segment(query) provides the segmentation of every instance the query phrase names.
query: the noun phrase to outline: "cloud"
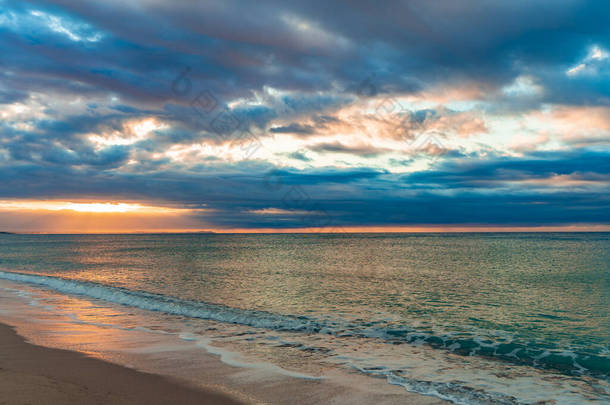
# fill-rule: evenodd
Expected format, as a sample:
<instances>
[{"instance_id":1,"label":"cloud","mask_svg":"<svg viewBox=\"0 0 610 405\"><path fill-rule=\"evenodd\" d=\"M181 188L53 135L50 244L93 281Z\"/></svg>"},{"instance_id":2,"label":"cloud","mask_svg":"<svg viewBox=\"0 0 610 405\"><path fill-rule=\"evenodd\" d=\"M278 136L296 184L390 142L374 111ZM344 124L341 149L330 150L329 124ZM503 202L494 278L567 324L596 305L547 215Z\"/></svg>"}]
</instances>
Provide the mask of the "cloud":
<instances>
[{"instance_id":1,"label":"cloud","mask_svg":"<svg viewBox=\"0 0 610 405\"><path fill-rule=\"evenodd\" d=\"M135 201L165 201L188 207L195 201L213 212L203 214L207 224L220 227L252 227L263 226L296 227L302 222L302 216L287 217L281 223L273 222L273 216L261 217L252 211L269 209L321 212L338 225L431 224L451 223L492 224L535 224L608 223L608 182L610 175L609 154L583 150L558 155L547 153L533 153L527 159L495 157L476 162L464 157L460 162L448 163L435 171L398 175L381 171L328 169L313 171L290 171L260 167L241 168L233 166L234 174L214 175L202 168L200 173L158 172L153 176L144 174L119 174L94 170L77 170L23 166L3 172L2 198L60 198L65 200L86 194L90 198Z\"/></svg>"},{"instance_id":2,"label":"cloud","mask_svg":"<svg viewBox=\"0 0 610 405\"><path fill-rule=\"evenodd\" d=\"M301 134L314 134L314 127L310 125L294 123L284 126L273 127L268 130L272 133L280 133Z\"/></svg>"},{"instance_id":3,"label":"cloud","mask_svg":"<svg viewBox=\"0 0 610 405\"><path fill-rule=\"evenodd\" d=\"M569 0L554 2L540 0L516 7L504 2L467 1L459 10L446 2L436 5L409 1L384 8L361 2L354 6L267 2L255 5L238 1L218 2L196 5L186 1L168 3L139 0L138 7L127 7L117 2L100 5L94 2L34 1L9 6L3 21L11 33L2 44L19 53L19 58L11 57L4 63L33 77L29 84L16 79L22 86L39 87L53 77L65 79L53 85L65 89L80 83L81 91L110 91L139 101L158 102L171 98L169 86L185 65L193 69L193 81L228 100L246 96L267 86L294 91L325 91L337 84L344 90L374 74L381 92L414 90L413 83L427 87L469 80L487 83L498 88L508 85L521 75L536 72L542 83L571 79L564 74L567 68L582 59L583 50L589 49L592 41L599 50L608 49L606 24L602 17L607 11L607 4L596 1L581 3ZM593 88L582 82L578 97L609 96L603 87ZM38 19L41 29L29 32L27 41L23 29L33 25L19 16ZM62 49L52 49L61 36L67 41ZM96 67L88 66L86 55L95 55ZM531 18L544 10L545 20ZM78 44L96 38L86 48ZM121 64L112 55L121 55ZM129 27L117 21L130 21ZM500 22L493 16L504 15ZM547 97L557 96L552 90Z\"/></svg>"},{"instance_id":4,"label":"cloud","mask_svg":"<svg viewBox=\"0 0 610 405\"><path fill-rule=\"evenodd\" d=\"M16 90L0 90L0 104L11 104L27 99L27 93Z\"/></svg>"},{"instance_id":5,"label":"cloud","mask_svg":"<svg viewBox=\"0 0 610 405\"><path fill-rule=\"evenodd\" d=\"M188 220L203 226L253 228L259 226L285 228L303 226L306 213L323 212L340 226L430 223L527 224L608 223L608 163L610 85L608 3L603 1L535 0L525 4L506 1L467 0L460 3L405 1L382 7L371 2L215 1L107 1L31 0L16 2L0 0L0 83L0 197L28 199L46 198L120 200L208 207L214 211L194 213Z\"/></svg>"},{"instance_id":6,"label":"cloud","mask_svg":"<svg viewBox=\"0 0 610 405\"><path fill-rule=\"evenodd\" d=\"M352 146L347 146L342 144L338 142L332 143L324 143L316 144L310 147L310 150L318 152L344 153L360 155L367 157L372 157L388 151L387 149L376 148L376 147L370 145Z\"/></svg>"}]
</instances>

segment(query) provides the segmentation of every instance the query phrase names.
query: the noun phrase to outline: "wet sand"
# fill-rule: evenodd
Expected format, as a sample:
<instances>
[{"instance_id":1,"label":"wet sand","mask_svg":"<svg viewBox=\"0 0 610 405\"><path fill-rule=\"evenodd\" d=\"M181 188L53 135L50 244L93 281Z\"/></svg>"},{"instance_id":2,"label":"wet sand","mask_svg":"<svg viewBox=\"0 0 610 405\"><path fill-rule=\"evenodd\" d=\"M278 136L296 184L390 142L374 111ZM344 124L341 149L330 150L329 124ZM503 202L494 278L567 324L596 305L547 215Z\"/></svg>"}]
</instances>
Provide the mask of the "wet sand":
<instances>
[{"instance_id":1,"label":"wet sand","mask_svg":"<svg viewBox=\"0 0 610 405\"><path fill-rule=\"evenodd\" d=\"M0 323L0 404L20 405L57 404L107 404L128 405L135 404L166 405L171 403L180 404L236 405L245 404L222 393L189 386L185 383L171 380L161 376L141 372L92 358L76 352L48 348L29 344L10 327Z\"/></svg>"}]
</instances>

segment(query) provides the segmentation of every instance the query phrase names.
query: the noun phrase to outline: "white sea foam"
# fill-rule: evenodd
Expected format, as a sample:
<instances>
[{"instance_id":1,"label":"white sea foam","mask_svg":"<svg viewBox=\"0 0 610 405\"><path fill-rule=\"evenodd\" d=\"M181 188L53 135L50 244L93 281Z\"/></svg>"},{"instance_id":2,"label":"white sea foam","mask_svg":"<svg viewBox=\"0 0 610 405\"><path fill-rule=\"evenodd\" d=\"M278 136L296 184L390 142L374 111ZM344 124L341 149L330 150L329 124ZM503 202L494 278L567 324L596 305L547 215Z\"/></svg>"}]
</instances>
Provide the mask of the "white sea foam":
<instances>
[{"instance_id":1,"label":"white sea foam","mask_svg":"<svg viewBox=\"0 0 610 405\"><path fill-rule=\"evenodd\" d=\"M267 362L256 362L245 359L239 354L231 351L220 348L211 344L211 339L199 336L196 340L199 346L204 348L209 353L218 356L223 363L231 366L243 368L255 368L290 377L309 380L322 380L326 377L319 377L288 370Z\"/></svg>"},{"instance_id":2,"label":"white sea foam","mask_svg":"<svg viewBox=\"0 0 610 405\"><path fill-rule=\"evenodd\" d=\"M346 334L346 328L355 326L346 324L338 325L332 322L324 323L316 319L278 315L260 311L249 311L215 305L189 301L159 295L61 278L22 273L0 272L0 278L49 288L66 294L77 294L110 302L154 311L244 325L296 332L313 331L317 328L325 329L328 334ZM524 403L509 395L470 388L467 384L442 381L435 381L407 376L399 370L373 363L374 367L369 367L352 356L347 356L341 363L349 366L365 374L385 379L388 383L401 386L409 391L445 399L455 403L472 405L503 404L517 404ZM284 369L269 362L260 362L242 357L239 353L215 346L210 338L199 334L182 331L178 335L182 340L194 342L210 353L219 356L224 363L238 367L263 369L272 372L299 378L314 379L318 377ZM265 336L265 339L277 341L278 345L289 345L298 350L308 350L308 345L283 339L278 336ZM359 333L351 333L352 336L358 336L364 331L371 336L383 338L384 330L362 328ZM76 323L91 323L74 317L69 317ZM413 335L425 342L425 334L413 333ZM22 292L19 296L32 299L32 295ZM483 347L493 347L493 344L481 341ZM564 352L565 357L574 357L572 352ZM408 335L409 331L405 329L401 334ZM394 338L396 334L389 333L389 338ZM100 326L113 326L101 322Z\"/></svg>"},{"instance_id":3,"label":"white sea foam","mask_svg":"<svg viewBox=\"0 0 610 405\"><path fill-rule=\"evenodd\" d=\"M353 364L348 364L353 368L365 374L380 378L385 378L391 384L401 386L409 391L424 395L437 397L461 405L514 405L523 404L517 398L500 393L488 392L467 387L461 384L453 383L426 381L418 380L397 375L394 371L386 369L366 369Z\"/></svg>"},{"instance_id":4,"label":"white sea foam","mask_svg":"<svg viewBox=\"0 0 610 405\"><path fill-rule=\"evenodd\" d=\"M491 356L521 364L527 364L544 368L553 368L554 364L550 362L540 363L550 356L551 352L542 350L538 347L532 348L513 342L503 344L486 340L476 336L457 339L450 334L440 335L419 332L411 328L392 329L383 324L375 325L317 319L312 317L277 314L263 311L249 310L202 302L185 300L168 296L87 282L34 274L0 271L0 277L12 281L32 284L52 289L63 293L80 295L128 306L175 315L216 321L274 330L358 337L376 338L393 342L400 342L421 345L425 344L437 348L442 348L463 355L476 355ZM570 372L579 374L593 372L606 378L604 369L594 370L587 369L580 363L576 363L580 356L565 350L552 352L554 358L562 358L558 365L563 368L567 362Z\"/></svg>"},{"instance_id":5,"label":"white sea foam","mask_svg":"<svg viewBox=\"0 0 610 405\"><path fill-rule=\"evenodd\" d=\"M106 286L95 283L70 280L64 278L13 272L0 271L0 278L16 282L27 283L49 288L62 293L81 295L114 303L175 315L212 320L220 322L240 324L255 327L280 330L305 331L316 332L320 330L320 324L308 318L278 315L260 311L252 311L226 307L219 305L183 300L158 294L130 290L118 287Z\"/></svg>"}]
</instances>

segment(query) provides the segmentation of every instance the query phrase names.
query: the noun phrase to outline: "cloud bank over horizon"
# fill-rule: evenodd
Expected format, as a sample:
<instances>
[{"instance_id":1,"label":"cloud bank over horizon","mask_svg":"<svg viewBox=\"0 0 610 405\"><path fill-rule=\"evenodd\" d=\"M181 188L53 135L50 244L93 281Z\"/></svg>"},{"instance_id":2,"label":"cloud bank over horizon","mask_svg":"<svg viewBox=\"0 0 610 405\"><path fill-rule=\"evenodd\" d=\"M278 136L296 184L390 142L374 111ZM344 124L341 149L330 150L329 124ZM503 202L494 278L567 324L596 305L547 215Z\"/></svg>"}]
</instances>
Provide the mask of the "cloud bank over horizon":
<instances>
[{"instance_id":1,"label":"cloud bank over horizon","mask_svg":"<svg viewBox=\"0 0 610 405\"><path fill-rule=\"evenodd\" d=\"M427 226L490 226L499 227L610 226L610 5L605 1L536 0L525 3L480 0L427 2L405 1L380 4L370 1L335 2L138 0L130 2L0 0L0 223L9 230L94 230L103 224L99 218L85 226L87 214L68 215L74 207L107 213L130 214L129 229L274 229Z\"/></svg>"}]
</instances>

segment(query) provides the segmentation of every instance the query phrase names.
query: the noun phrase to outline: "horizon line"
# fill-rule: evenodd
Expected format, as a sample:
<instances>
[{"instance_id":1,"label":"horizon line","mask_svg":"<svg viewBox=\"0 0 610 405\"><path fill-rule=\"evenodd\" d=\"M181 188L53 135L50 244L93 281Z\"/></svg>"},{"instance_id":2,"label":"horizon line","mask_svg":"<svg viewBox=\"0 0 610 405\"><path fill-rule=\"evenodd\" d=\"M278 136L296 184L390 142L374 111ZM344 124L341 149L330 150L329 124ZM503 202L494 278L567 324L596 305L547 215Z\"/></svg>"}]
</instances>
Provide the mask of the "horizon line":
<instances>
[{"instance_id":1,"label":"horizon line","mask_svg":"<svg viewBox=\"0 0 610 405\"><path fill-rule=\"evenodd\" d=\"M244 228L222 229L161 229L99 230L33 231L0 231L0 234L45 235L81 235L156 234L317 234L347 234L366 233L370 234L381 233L402 233L406 234L429 233L551 233L555 232L572 233L599 233L610 232L610 225L600 225L580 226L570 225L568 226L508 226L504 227L498 226L440 226L428 227L424 226L402 227L391 226L387 227L374 226L370 227L336 227L314 228L287 228L283 229L273 228Z\"/></svg>"}]
</instances>

